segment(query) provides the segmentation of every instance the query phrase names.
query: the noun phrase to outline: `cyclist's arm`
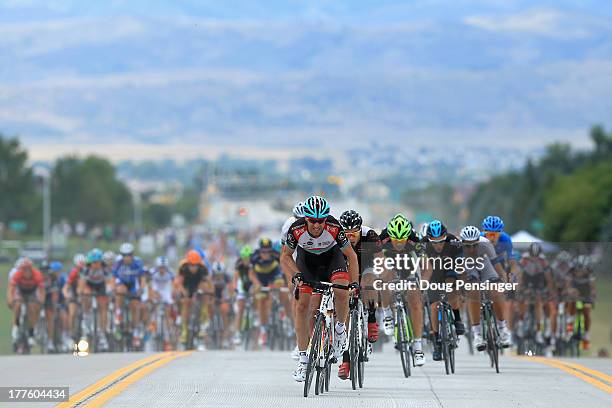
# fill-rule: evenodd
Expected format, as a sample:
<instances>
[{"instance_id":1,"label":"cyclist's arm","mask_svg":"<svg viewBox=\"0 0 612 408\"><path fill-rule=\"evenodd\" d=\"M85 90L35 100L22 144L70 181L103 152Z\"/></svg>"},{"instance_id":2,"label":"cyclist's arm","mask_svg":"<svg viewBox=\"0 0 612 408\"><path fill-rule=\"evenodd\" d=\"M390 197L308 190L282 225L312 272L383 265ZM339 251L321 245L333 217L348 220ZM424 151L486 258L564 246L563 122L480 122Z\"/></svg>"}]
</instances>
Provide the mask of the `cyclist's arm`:
<instances>
[{"instance_id":1,"label":"cyclist's arm","mask_svg":"<svg viewBox=\"0 0 612 408\"><path fill-rule=\"evenodd\" d=\"M13 280L14 279L11 279L7 287L7 295L6 297L8 306L11 307L12 307L13 299L13 294L16 286Z\"/></svg>"},{"instance_id":2,"label":"cyclist's arm","mask_svg":"<svg viewBox=\"0 0 612 408\"><path fill-rule=\"evenodd\" d=\"M248 275L251 281L255 283L256 286L261 287L263 286L257 277L255 272L254 271L253 267L250 267L249 270Z\"/></svg>"},{"instance_id":3,"label":"cyclist's arm","mask_svg":"<svg viewBox=\"0 0 612 408\"><path fill-rule=\"evenodd\" d=\"M341 249L343 253L346 257L348 262L348 271L350 279L350 282L359 282L359 275L358 258L356 253L352 247L352 245L348 244Z\"/></svg>"},{"instance_id":4,"label":"cyclist's arm","mask_svg":"<svg viewBox=\"0 0 612 408\"><path fill-rule=\"evenodd\" d=\"M295 275L300 272L294 259L293 258L294 249L288 246L285 246L285 250L281 252L280 263L281 261L281 266L286 273L290 274L291 278Z\"/></svg>"}]
</instances>

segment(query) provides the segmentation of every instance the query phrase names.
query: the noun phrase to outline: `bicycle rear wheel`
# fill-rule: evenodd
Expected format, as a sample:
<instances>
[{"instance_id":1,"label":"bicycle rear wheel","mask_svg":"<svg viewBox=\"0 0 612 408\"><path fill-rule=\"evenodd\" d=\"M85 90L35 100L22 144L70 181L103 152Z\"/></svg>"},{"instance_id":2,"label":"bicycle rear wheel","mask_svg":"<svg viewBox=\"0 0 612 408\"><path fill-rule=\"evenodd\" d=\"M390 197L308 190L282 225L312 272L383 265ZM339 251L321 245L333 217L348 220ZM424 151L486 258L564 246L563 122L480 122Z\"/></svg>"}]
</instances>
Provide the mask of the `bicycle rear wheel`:
<instances>
[{"instance_id":1,"label":"bicycle rear wheel","mask_svg":"<svg viewBox=\"0 0 612 408\"><path fill-rule=\"evenodd\" d=\"M303 394L307 398L309 392L314 374L317 369L322 349L321 344L325 322L323 314L318 314L315 323L310 345L308 356L308 361L306 371ZM316 389L314 393L318 394L318 389Z\"/></svg>"}]
</instances>

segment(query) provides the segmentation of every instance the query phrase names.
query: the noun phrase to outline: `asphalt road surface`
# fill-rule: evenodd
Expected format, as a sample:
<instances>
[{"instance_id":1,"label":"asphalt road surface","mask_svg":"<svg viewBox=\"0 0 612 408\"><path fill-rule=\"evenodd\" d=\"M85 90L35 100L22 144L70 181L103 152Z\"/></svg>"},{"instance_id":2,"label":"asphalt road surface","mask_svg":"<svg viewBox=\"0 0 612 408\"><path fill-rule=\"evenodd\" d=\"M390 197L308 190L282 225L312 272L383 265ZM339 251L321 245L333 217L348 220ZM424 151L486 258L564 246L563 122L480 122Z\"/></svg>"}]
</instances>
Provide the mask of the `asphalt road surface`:
<instances>
[{"instance_id":1,"label":"asphalt road surface","mask_svg":"<svg viewBox=\"0 0 612 408\"><path fill-rule=\"evenodd\" d=\"M404 379L399 358L390 346L384 352L374 354L366 367L366 377L363 390L352 391L350 381L339 380L334 369L329 393L302 397L303 385L294 382L290 375L296 365L288 353L228 351L224 352L104 354L79 357L62 355L50 356L13 356L0 358L0 386L70 386L71 401L59 406L158 407L340 407L348 405L359 407L446 407L461 408L496 407L612 407L612 359L583 359L567 360L519 357L507 355L500 358L501 374L495 374L484 354L472 356L462 350L457 354L456 375L445 375L443 363L432 361L430 353L425 367L413 369L411 378ZM36 407L55 406L55 403L37 403Z\"/></svg>"}]
</instances>

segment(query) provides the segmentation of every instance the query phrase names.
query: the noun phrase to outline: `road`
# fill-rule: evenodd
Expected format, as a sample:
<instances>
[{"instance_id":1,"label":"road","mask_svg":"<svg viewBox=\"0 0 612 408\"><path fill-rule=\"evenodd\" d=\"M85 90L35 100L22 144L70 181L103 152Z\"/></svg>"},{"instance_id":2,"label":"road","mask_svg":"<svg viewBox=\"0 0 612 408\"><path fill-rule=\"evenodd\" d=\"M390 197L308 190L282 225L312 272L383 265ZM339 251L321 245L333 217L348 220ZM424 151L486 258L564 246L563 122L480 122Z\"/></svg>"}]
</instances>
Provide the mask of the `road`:
<instances>
[{"instance_id":1,"label":"road","mask_svg":"<svg viewBox=\"0 0 612 408\"><path fill-rule=\"evenodd\" d=\"M428 361L424 368L414 369L411 378L403 378L399 358L388 346L384 352L373 355L366 368L366 381L363 390L353 391L349 382L333 377L330 392L320 396L302 397L302 385L292 381L291 373L295 365L287 353L269 352L218 352L210 351L190 353L93 355L85 357L59 356L0 357L0 385L69 385L71 394L79 398L61 406L72 406L81 400L80 406L137 407L285 407L340 407L351 401L352 405L362 407L446 407L461 408L496 407L569 407L582 406L595 407L612 406L612 359L579 359L562 363L557 360L522 358L505 355L500 359L501 373L497 374L490 368L486 355L471 356L463 351L457 354L457 371L455 375L445 376L442 363ZM565 364L579 364L579 371ZM35 406L55 406L41 403Z\"/></svg>"}]
</instances>

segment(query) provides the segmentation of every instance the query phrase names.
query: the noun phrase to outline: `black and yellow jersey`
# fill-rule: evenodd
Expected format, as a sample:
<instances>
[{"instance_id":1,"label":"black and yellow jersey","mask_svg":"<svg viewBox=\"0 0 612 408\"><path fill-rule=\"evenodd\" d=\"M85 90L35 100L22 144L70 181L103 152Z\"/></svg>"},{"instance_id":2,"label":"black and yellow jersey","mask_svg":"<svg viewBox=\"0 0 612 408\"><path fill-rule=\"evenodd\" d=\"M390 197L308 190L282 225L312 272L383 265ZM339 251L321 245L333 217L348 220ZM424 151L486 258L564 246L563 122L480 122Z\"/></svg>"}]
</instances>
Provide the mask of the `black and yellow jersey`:
<instances>
[{"instance_id":1,"label":"black and yellow jersey","mask_svg":"<svg viewBox=\"0 0 612 408\"><path fill-rule=\"evenodd\" d=\"M278 273L280 265L279 258L280 260L280 254L276 251L268 249L265 250L271 252L271 255L267 259L263 259L260 248L252 254L250 261L253 269L255 273L262 274Z\"/></svg>"}]
</instances>

